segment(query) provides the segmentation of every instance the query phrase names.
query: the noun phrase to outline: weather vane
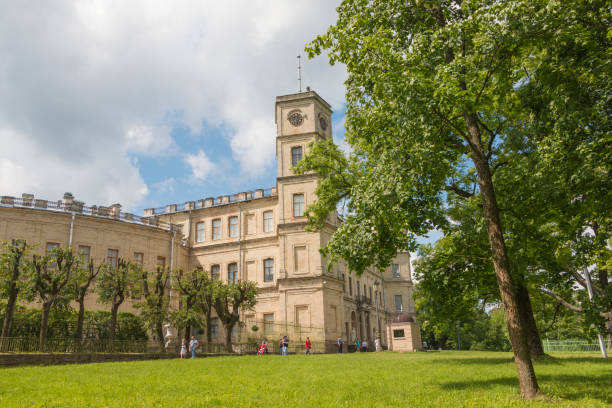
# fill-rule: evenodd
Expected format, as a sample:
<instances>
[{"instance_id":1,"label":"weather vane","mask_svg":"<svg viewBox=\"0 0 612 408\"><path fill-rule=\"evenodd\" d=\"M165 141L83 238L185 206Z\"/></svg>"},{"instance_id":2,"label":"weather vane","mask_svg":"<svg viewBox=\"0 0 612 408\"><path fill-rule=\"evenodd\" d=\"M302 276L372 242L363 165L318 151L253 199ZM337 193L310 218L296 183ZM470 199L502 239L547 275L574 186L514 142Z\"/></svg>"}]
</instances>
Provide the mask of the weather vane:
<instances>
[{"instance_id":1,"label":"weather vane","mask_svg":"<svg viewBox=\"0 0 612 408\"><path fill-rule=\"evenodd\" d=\"M301 94L302 90L302 86L301 67L301 55L299 55L297 56L298 64L298 75L299 91Z\"/></svg>"}]
</instances>

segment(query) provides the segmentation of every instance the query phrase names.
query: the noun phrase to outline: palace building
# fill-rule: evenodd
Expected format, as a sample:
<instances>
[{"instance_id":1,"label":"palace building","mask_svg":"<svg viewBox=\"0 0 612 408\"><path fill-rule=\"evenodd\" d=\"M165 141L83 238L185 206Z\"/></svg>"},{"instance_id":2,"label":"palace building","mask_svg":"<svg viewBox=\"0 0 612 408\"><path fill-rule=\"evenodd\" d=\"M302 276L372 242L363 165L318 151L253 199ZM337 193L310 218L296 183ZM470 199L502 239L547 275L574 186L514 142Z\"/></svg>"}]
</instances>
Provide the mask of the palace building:
<instances>
[{"instance_id":1,"label":"palace building","mask_svg":"<svg viewBox=\"0 0 612 408\"><path fill-rule=\"evenodd\" d=\"M67 193L62 200L52 202L38 199L26 193L20 198L4 196L0 198L0 242L25 239L30 243L38 243L40 252L58 246L71 246L90 259L114 263L120 256L140 263L147 269L163 264L173 270L200 268L210 271L213 277L226 281L249 280L257 283L258 293L255 311L244 311L240 320L245 324L237 328L240 337L289 335L293 342L309 336L313 340L333 344L340 335L348 346L366 338L372 346L376 337L380 336L382 344L392 348L394 344L401 344L401 350L421 349L419 328L415 321L409 252L400 252L386 271L369 268L360 277L348 270L343 261L328 268L327 261L319 251L329 239L341 221L337 214L330 214L327 224L320 232L306 231L305 208L315 200L316 174L295 175L291 169L308 151L310 142L317 138L332 138L331 107L315 91L276 97L275 109L277 132L276 136L277 176L275 187L169 205L156 209L146 209L142 216L124 213L120 205L87 207ZM213 336L222 342L222 326L213 318ZM402 330L392 330L393 321L411 322ZM92 295L87 307L103 308ZM133 311L128 301L121 310ZM261 331L253 333L253 326L261 327ZM175 291L173 304L178 304ZM402 337L393 339L394 333Z\"/></svg>"}]
</instances>

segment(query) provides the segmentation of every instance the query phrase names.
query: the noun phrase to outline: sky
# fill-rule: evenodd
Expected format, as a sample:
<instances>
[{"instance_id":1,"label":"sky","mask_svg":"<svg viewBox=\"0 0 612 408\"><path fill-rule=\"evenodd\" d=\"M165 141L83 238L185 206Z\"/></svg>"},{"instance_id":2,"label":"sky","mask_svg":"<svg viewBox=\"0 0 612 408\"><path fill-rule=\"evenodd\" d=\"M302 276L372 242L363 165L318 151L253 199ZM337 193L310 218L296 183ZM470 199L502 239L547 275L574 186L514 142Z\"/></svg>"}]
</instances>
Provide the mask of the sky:
<instances>
[{"instance_id":1,"label":"sky","mask_svg":"<svg viewBox=\"0 0 612 408\"><path fill-rule=\"evenodd\" d=\"M275 182L275 96L298 92L296 55L302 54L302 79L333 106L336 140L343 139L344 67L329 65L326 56L308 60L303 50L305 45L335 22L337 1L160 1L82 1L18 2L0 0L0 195L20 196L24 191L52 201L71 191L77 199L92 205L122 204L125 210L139 213L145 208L273 186Z\"/></svg>"},{"instance_id":2,"label":"sky","mask_svg":"<svg viewBox=\"0 0 612 408\"><path fill-rule=\"evenodd\" d=\"M335 22L339 0L157 1L149 0L24 2L0 0L0 195L20 196L30 192L40 199L57 200L67 191L89 205L121 204L124 210L139 214L146 208L274 186L276 173L274 106L276 96L298 92L296 55L301 55L303 87L310 86L332 105L334 140L343 143L345 68L341 65L330 66L325 55L309 61L303 47Z\"/></svg>"}]
</instances>

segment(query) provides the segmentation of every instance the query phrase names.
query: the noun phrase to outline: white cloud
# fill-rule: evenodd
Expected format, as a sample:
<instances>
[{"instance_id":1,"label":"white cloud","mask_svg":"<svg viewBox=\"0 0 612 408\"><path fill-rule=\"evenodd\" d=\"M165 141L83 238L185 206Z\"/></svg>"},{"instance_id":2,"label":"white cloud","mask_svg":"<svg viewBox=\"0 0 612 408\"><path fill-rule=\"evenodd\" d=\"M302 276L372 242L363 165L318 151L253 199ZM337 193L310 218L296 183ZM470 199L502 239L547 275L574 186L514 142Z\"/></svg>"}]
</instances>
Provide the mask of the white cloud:
<instances>
[{"instance_id":1,"label":"white cloud","mask_svg":"<svg viewBox=\"0 0 612 408\"><path fill-rule=\"evenodd\" d=\"M165 153L169 153L175 150L176 148L170 134L171 130L168 125L163 125L158 127L154 127L146 125L133 125L128 128L125 133L126 150L130 152L150 156L156 156Z\"/></svg>"},{"instance_id":2,"label":"white cloud","mask_svg":"<svg viewBox=\"0 0 612 408\"><path fill-rule=\"evenodd\" d=\"M159 193L165 194L166 193L173 193L175 188L176 182L175 178L170 177L172 178L167 178L156 183L152 184L152 189Z\"/></svg>"},{"instance_id":3,"label":"white cloud","mask_svg":"<svg viewBox=\"0 0 612 408\"><path fill-rule=\"evenodd\" d=\"M192 172L191 176L195 179L199 181L205 181L210 173L214 170L215 166L201 149L196 155L186 155L184 159L185 163L190 167Z\"/></svg>"},{"instance_id":4,"label":"white cloud","mask_svg":"<svg viewBox=\"0 0 612 408\"><path fill-rule=\"evenodd\" d=\"M297 91L296 55L303 52L303 46L335 21L337 1L246 0L229 2L212 1L74 1L60 1L36 4L36 12L19 2L3 2L0 6L0 130L0 194L17 194L26 189L53 199L68 189L89 203L120 202L129 207L146 203L148 189L134 161L130 161L128 154L155 156L178 153L169 131L176 125L188 126L194 133L199 133L204 123L226 127L233 157L239 164L243 178L256 177L274 165L274 96ZM312 61L303 60L304 85L310 85L337 109L342 109L344 69L340 66L330 67L325 56ZM210 170L205 167L196 170L205 177Z\"/></svg>"}]
</instances>

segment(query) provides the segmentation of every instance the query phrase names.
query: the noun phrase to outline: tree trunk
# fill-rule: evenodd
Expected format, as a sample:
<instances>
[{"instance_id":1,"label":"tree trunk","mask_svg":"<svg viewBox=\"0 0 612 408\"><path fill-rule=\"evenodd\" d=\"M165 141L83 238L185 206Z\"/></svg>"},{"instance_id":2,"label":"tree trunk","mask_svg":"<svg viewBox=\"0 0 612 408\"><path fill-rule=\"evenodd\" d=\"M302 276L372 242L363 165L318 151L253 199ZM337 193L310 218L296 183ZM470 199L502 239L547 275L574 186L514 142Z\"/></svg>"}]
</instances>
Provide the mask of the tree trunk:
<instances>
[{"instance_id":1,"label":"tree trunk","mask_svg":"<svg viewBox=\"0 0 612 408\"><path fill-rule=\"evenodd\" d=\"M529 294L526 286L521 281L517 285L517 293L519 304L519 311L521 314L521 319L525 332L527 342L531 358L536 359L545 356L540 336L534 317Z\"/></svg>"},{"instance_id":2,"label":"tree trunk","mask_svg":"<svg viewBox=\"0 0 612 408\"><path fill-rule=\"evenodd\" d=\"M1 336L3 338L10 337L11 325L15 306L18 294L17 281L19 273L19 267L14 265L11 279L11 283L9 289L9 298L7 302Z\"/></svg>"},{"instance_id":3,"label":"tree trunk","mask_svg":"<svg viewBox=\"0 0 612 408\"><path fill-rule=\"evenodd\" d=\"M79 309L77 322L77 326L76 330L75 337L77 341L79 349L80 349L82 343L83 337L84 314L85 313L84 298L85 297L79 297L78 301L79 305Z\"/></svg>"},{"instance_id":4,"label":"tree trunk","mask_svg":"<svg viewBox=\"0 0 612 408\"><path fill-rule=\"evenodd\" d=\"M233 331L234 324L231 323L226 325L224 323L225 331L225 344L226 350L229 354L233 352L232 345L232 329Z\"/></svg>"},{"instance_id":5,"label":"tree trunk","mask_svg":"<svg viewBox=\"0 0 612 408\"><path fill-rule=\"evenodd\" d=\"M156 325L156 331L159 341L160 349L163 353L165 350L165 342L163 330L163 323L159 321Z\"/></svg>"},{"instance_id":6,"label":"tree trunk","mask_svg":"<svg viewBox=\"0 0 612 408\"><path fill-rule=\"evenodd\" d=\"M488 161L482 150L480 129L478 128L476 115L472 113L465 113L464 117L469 134L471 157L477 170L479 186L483 203L483 212L487 227L488 237L492 254L493 262L501 297L503 302L510 340L512 345L522 397L528 399L538 396L540 392L531 359L525 331L521 324L521 318L518 297L512 281L509 262L499 216L499 211Z\"/></svg>"},{"instance_id":7,"label":"tree trunk","mask_svg":"<svg viewBox=\"0 0 612 408\"><path fill-rule=\"evenodd\" d=\"M113 352L114 346L114 342L116 329L117 315L120 304L117 304L113 303L111 309L111 314L109 332L109 351Z\"/></svg>"},{"instance_id":8,"label":"tree trunk","mask_svg":"<svg viewBox=\"0 0 612 408\"><path fill-rule=\"evenodd\" d=\"M206 314L206 335L207 343L210 344L212 340L211 327L211 313L209 312L207 313Z\"/></svg>"},{"instance_id":9,"label":"tree trunk","mask_svg":"<svg viewBox=\"0 0 612 408\"><path fill-rule=\"evenodd\" d=\"M44 302L42 306L41 323L39 338L39 351L44 353L47 337L48 321L51 308L53 301Z\"/></svg>"},{"instance_id":10,"label":"tree trunk","mask_svg":"<svg viewBox=\"0 0 612 408\"><path fill-rule=\"evenodd\" d=\"M11 325L14 311L14 307L16 303L17 297L17 291L13 284L11 284L10 293L8 301L6 306L2 331L1 338L10 337Z\"/></svg>"}]
</instances>

